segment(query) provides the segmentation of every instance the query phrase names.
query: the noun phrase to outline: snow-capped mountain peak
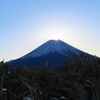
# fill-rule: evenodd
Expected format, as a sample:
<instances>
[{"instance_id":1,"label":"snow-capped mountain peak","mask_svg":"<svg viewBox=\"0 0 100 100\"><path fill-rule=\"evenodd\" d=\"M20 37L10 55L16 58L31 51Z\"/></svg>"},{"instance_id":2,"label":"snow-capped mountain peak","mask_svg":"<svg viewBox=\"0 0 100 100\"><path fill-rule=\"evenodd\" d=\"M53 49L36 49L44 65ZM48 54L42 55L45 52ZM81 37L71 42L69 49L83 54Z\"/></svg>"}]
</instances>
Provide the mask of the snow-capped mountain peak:
<instances>
[{"instance_id":1,"label":"snow-capped mountain peak","mask_svg":"<svg viewBox=\"0 0 100 100\"><path fill-rule=\"evenodd\" d=\"M45 55L51 52L58 52L66 56L68 56L69 53L80 54L81 51L75 48L64 42L60 40L50 40L48 41L37 48L31 52L20 58L23 59L29 57L37 57Z\"/></svg>"},{"instance_id":2,"label":"snow-capped mountain peak","mask_svg":"<svg viewBox=\"0 0 100 100\"><path fill-rule=\"evenodd\" d=\"M59 65L63 65L63 61L67 61L70 56L70 58L75 56L73 54L79 55L82 54L87 54L84 52L79 50L72 46L71 46L68 44L60 40L50 40L41 45L37 48L24 56L23 56L20 58L10 61L9 63L14 66L21 66L23 65L31 68L36 67L42 66L42 64L47 62L48 61L49 63L48 68L54 67Z\"/></svg>"}]
</instances>

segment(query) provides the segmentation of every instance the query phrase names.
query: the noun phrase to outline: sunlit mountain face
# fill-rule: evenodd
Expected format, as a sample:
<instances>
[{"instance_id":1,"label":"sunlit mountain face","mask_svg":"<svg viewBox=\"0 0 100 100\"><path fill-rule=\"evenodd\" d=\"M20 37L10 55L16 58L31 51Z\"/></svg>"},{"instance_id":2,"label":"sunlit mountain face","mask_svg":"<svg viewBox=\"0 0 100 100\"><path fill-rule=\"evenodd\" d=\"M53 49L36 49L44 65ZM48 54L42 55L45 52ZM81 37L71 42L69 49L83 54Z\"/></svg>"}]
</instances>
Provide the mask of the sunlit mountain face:
<instances>
[{"instance_id":1,"label":"sunlit mountain face","mask_svg":"<svg viewBox=\"0 0 100 100\"><path fill-rule=\"evenodd\" d=\"M20 66L24 65L28 67L36 67L43 66L43 63L46 63L48 60L48 66L49 68L54 67L61 65L63 65L63 61L67 61L68 57L75 57L72 55L79 55L83 53L85 54L87 53L82 52L84 51L79 50L72 46L60 40L50 40L41 45L37 48L29 53L23 56L22 57L15 60L10 61L9 63L13 65L14 66Z\"/></svg>"}]
</instances>

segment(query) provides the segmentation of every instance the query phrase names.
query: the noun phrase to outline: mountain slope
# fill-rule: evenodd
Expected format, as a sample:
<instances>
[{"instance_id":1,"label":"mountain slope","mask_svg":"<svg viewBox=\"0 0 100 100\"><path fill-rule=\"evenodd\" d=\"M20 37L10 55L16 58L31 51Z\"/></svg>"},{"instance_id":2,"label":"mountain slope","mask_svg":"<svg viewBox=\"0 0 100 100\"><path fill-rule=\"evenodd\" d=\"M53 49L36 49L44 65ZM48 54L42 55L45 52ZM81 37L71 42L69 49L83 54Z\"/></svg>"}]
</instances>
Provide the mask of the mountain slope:
<instances>
[{"instance_id":1,"label":"mountain slope","mask_svg":"<svg viewBox=\"0 0 100 100\"><path fill-rule=\"evenodd\" d=\"M72 53L76 54L80 54L81 52L81 51L75 48L60 40L56 41L57 40L50 40L48 41L37 48L31 52L22 57L23 60L23 58L32 57L36 57L43 56L51 52L58 52L66 56L70 55Z\"/></svg>"},{"instance_id":2,"label":"mountain slope","mask_svg":"<svg viewBox=\"0 0 100 100\"><path fill-rule=\"evenodd\" d=\"M56 41L54 40L50 40L48 41L37 48L24 56L20 58L9 62L11 64L15 66L19 66L23 65L31 67L36 66L34 67L42 66L42 63L46 63L48 60L49 64L49 68L50 67L54 66L53 67L60 65L62 65L64 60L67 60L69 56L70 57L73 57L73 54L79 55L83 53L85 53L75 48L64 42L60 40Z\"/></svg>"}]
</instances>

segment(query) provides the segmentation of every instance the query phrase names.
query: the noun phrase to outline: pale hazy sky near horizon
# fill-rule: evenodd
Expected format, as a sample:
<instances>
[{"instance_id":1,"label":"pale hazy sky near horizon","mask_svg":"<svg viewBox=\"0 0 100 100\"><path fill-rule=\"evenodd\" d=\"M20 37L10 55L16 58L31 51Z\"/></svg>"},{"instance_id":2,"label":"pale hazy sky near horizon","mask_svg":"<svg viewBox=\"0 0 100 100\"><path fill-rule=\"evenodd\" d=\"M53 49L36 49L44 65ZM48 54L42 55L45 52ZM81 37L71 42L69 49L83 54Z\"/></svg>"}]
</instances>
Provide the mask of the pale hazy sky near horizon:
<instances>
[{"instance_id":1,"label":"pale hazy sky near horizon","mask_svg":"<svg viewBox=\"0 0 100 100\"><path fill-rule=\"evenodd\" d=\"M96 55L100 57L100 0L0 0L0 61L4 60L5 61L16 59L28 53L47 41L51 39L55 39L58 38L63 41L85 52L89 53L93 55Z\"/></svg>"}]
</instances>

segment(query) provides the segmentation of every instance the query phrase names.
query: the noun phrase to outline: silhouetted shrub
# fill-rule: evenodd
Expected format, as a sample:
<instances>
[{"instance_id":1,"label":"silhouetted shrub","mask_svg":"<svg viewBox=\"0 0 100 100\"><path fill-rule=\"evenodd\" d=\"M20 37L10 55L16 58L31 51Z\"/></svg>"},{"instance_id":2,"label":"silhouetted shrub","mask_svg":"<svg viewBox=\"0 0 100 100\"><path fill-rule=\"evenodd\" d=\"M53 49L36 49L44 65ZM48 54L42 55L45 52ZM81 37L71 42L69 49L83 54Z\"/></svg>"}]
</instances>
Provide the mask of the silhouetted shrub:
<instances>
[{"instance_id":1,"label":"silhouetted shrub","mask_svg":"<svg viewBox=\"0 0 100 100\"><path fill-rule=\"evenodd\" d=\"M67 62L65 61L64 60L65 66L58 66L49 70L47 70L47 67L48 63L47 63L42 67L38 67L38 70L27 68L25 66L19 67L14 67L3 62L4 61L0 62L0 100L25 100L26 97L27 99L32 100L100 100L100 58L95 57L91 56L84 55L76 56L75 54L75 58L69 58Z\"/></svg>"}]
</instances>

